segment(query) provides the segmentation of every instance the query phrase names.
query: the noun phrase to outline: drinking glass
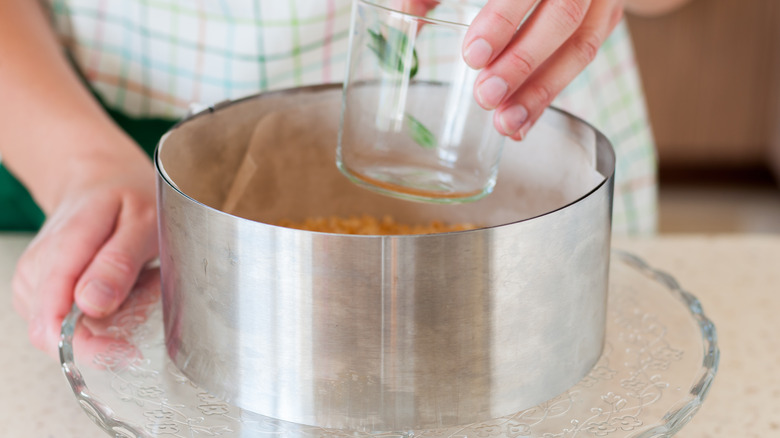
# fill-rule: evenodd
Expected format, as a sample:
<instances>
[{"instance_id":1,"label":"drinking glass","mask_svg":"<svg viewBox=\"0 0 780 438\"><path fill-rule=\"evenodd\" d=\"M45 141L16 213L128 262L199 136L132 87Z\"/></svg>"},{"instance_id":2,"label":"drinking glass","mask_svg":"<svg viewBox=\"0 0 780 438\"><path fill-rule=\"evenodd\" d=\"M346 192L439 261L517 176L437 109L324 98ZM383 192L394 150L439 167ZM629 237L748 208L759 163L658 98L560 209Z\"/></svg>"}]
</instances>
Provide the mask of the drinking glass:
<instances>
[{"instance_id":1,"label":"drinking glass","mask_svg":"<svg viewBox=\"0 0 780 438\"><path fill-rule=\"evenodd\" d=\"M476 200L490 193L494 186L504 138L493 127L491 111L482 110L473 97L473 87L478 72L468 67L462 56L462 45L469 24L479 11L479 7L461 2L442 1L426 12L422 1L380 0L356 0L353 4L347 78L344 84L337 154L337 166L353 182L379 192L410 200L444 203L455 203Z\"/></svg>"}]
</instances>

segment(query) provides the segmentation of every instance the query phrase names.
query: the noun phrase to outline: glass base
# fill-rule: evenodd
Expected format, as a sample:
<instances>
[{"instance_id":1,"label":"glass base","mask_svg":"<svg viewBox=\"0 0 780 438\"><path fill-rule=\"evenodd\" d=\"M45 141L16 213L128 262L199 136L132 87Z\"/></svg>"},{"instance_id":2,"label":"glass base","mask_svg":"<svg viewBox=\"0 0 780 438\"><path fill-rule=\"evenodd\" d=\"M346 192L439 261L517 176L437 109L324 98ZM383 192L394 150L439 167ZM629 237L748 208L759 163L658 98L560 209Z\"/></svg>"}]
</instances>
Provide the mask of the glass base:
<instances>
[{"instance_id":1,"label":"glass base","mask_svg":"<svg viewBox=\"0 0 780 438\"><path fill-rule=\"evenodd\" d=\"M327 429L285 422L237 408L207 393L184 376L169 360L165 348L159 287L159 271L148 271L143 274L136 288L118 313L104 320L86 319L76 307L63 322L60 351L63 370L81 406L97 425L113 437L184 437L203 436L231 438L266 437L397 437L480 438L654 437L669 436L680 430L698 410L714 379L719 359L715 327L705 316L697 299L683 290L670 275L654 270L638 258L623 252L613 251L611 265L606 342L603 354L589 374L563 394L535 407L488 421L446 429L367 433Z\"/></svg>"},{"instance_id":2,"label":"glass base","mask_svg":"<svg viewBox=\"0 0 780 438\"><path fill-rule=\"evenodd\" d=\"M356 184L382 194L412 201L445 204L450 204L470 202L478 200L492 192L496 182L491 181L487 187L475 190L470 187L465 187L457 182L457 177L441 171L416 167L404 167L400 166L386 167L372 167L363 172L357 172L340 163L336 163L340 171L351 181Z\"/></svg>"}]
</instances>

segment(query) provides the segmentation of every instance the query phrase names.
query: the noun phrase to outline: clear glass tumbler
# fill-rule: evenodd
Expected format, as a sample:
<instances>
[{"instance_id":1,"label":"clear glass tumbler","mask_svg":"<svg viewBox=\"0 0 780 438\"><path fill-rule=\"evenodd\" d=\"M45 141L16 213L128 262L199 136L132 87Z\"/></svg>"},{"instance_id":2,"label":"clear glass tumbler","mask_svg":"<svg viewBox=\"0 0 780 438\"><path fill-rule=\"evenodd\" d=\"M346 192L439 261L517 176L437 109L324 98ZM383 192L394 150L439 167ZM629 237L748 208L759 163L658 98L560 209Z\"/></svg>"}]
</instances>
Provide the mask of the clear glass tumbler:
<instances>
[{"instance_id":1,"label":"clear glass tumbler","mask_svg":"<svg viewBox=\"0 0 780 438\"><path fill-rule=\"evenodd\" d=\"M445 203L473 201L487 195L494 187L504 138L492 126L492 112L480 108L473 97L473 86L478 72L468 67L462 57L462 44L469 24L479 11L479 7L459 2L442 1L429 11L421 10L421 1L385 0L357 0L353 3L348 70L344 85L337 155L337 166L353 182L385 194L411 200ZM404 9L404 5L414 5L415 8Z\"/></svg>"}]
</instances>

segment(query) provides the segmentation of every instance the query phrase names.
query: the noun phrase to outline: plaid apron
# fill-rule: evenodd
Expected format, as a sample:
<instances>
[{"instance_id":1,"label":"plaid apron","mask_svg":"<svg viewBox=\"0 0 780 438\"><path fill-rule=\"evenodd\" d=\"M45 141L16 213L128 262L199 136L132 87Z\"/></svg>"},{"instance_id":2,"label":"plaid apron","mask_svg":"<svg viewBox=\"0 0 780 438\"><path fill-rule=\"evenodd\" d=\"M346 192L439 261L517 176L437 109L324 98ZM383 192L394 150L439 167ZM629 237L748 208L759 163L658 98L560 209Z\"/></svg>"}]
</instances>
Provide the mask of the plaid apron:
<instances>
[{"instance_id":1,"label":"plaid apron","mask_svg":"<svg viewBox=\"0 0 780 438\"><path fill-rule=\"evenodd\" d=\"M228 99L235 99L262 91L341 81L345 70L351 0L50 0L48 4L56 30L81 75L117 122L147 151L151 151L163 132L185 114L191 103L209 104ZM622 22L604 44L596 58L557 98L554 104L592 123L613 142L617 155L613 224L614 233L622 235L639 235L655 233L657 216L656 155L628 29ZM36 229L44 217L24 190L5 169L0 169L0 228Z\"/></svg>"}]
</instances>

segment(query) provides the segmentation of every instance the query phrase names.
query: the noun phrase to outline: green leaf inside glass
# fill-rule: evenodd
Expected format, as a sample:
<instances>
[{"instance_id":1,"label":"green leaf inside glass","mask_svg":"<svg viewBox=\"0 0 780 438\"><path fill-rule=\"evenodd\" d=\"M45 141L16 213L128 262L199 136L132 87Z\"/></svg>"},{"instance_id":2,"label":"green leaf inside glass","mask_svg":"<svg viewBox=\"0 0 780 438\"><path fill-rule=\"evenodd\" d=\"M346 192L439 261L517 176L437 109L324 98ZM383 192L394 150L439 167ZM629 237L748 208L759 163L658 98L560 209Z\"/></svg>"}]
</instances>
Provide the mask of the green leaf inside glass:
<instances>
[{"instance_id":1,"label":"green leaf inside glass","mask_svg":"<svg viewBox=\"0 0 780 438\"><path fill-rule=\"evenodd\" d=\"M384 69L391 72L397 72L402 74L407 73L404 57L409 43L407 35L396 28L389 27L387 31L387 37L379 31L369 29L368 31L371 37L369 48L375 53ZM410 79L414 78L418 71L419 65L418 56L416 50L413 50L413 55L412 64L408 70L408 74Z\"/></svg>"},{"instance_id":2,"label":"green leaf inside glass","mask_svg":"<svg viewBox=\"0 0 780 438\"><path fill-rule=\"evenodd\" d=\"M426 149L434 149L437 145L437 141L435 135L423 124L413 116L407 112L405 113L410 130L411 138L422 147Z\"/></svg>"},{"instance_id":3,"label":"green leaf inside glass","mask_svg":"<svg viewBox=\"0 0 780 438\"><path fill-rule=\"evenodd\" d=\"M404 56L409 45L409 38L404 32L392 27L388 27L386 35L379 31L368 29L371 38L368 47L377 57L383 69L391 73L408 74L410 79L414 78L419 69L419 62L417 52L413 48L412 65L407 67L405 63ZM438 145L435 135L422 123L413 116L409 112L405 113L411 137L417 144L426 149L433 149Z\"/></svg>"}]
</instances>

